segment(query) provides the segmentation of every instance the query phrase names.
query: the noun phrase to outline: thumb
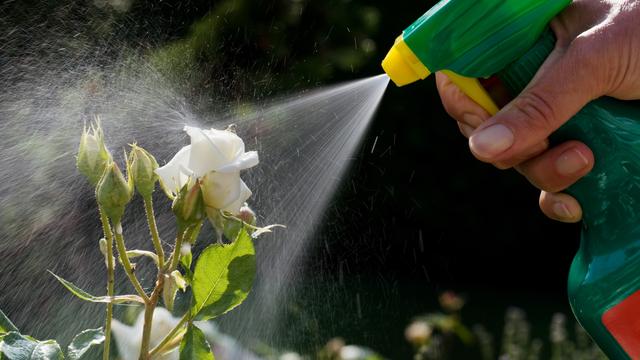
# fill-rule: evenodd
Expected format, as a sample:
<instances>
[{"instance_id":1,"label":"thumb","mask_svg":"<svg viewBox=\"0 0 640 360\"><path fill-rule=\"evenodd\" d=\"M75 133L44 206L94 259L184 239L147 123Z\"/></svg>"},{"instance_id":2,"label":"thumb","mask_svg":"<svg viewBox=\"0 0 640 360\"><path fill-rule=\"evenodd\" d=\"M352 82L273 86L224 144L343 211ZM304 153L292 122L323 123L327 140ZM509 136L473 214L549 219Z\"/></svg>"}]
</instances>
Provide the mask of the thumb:
<instances>
[{"instance_id":1,"label":"thumb","mask_svg":"<svg viewBox=\"0 0 640 360\"><path fill-rule=\"evenodd\" d=\"M580 50L576 43L581 41L575 41L567 48L556 48L538 71L536 75L524 91L495 116L487 121L474 132L469 140L470 147L475 156L482 161L501 164L507 167L515 166L525 160L546 141L550 134L559 128L591 100L597 97L599 85L589 64L589 57Z\"/></svg>"}]
</instances>

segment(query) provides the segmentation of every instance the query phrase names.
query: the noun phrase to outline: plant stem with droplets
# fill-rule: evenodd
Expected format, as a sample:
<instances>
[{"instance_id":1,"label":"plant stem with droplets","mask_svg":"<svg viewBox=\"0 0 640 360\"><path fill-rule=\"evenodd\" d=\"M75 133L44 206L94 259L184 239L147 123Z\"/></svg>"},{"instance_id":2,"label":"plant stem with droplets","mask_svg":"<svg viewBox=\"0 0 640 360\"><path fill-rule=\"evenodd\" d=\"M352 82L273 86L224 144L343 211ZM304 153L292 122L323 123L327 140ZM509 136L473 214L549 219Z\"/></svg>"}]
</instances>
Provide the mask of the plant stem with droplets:
<instances>
[{"instance_id":1,"label":"plant stem with droplets","mask_svg":"<svg viewBox=\"0 0 640 360\"><path fill-rule=\"evenodd\" d=\"M155 218L152 199L150 195L149 197L144 197L144 201L145 211L152 239L153 244L158 258L158 267L161 271L164 267L164 251L160 239Z\"/></svg>"},{"instance_id":2,"label":"plant stem with droplets","mask_svg":"<svg viewBox=\"0 0 640 360\"><path fill-rule=\"evenodd\" d=\"M113 246L113 235L108 217L104 213L104 212L100 207L99 212L107 247L106 251L107 281L107 297L114 297L114 269ZM109 360L110 350L111 329L111 325L113 314L113 304L107 302L105 322L105 335L103 355L103 360Z\"/></svg>"},{"instance_id":3,"label":"plant stem with droplets","mask_svg":"<svg viewBox=\"0 0 640 360\"><path fill-rule=\"evenodd\" d=\"M176 236L176 240L174 249L170 259L171 261L168 268L164 271L164 266L160 266L155 287L150 297L145 300L145 308L143 332L139 360L148 360L170 340L170 336L174 335L184 323L183 319L174 330L164 340L149 353L150 339L150 334L152 327L153 315L164 285L165 274L169 274L177 268L180 258L181 246L186 235L192 235L191 231L199 227L191 227L186 229L179 228Z\"/></svg>"},{"instance_id":4,"label":"plant stem with droplets","mask_svg":"<svg viewBox=\"0 0 640 360\"><path fill-rule=\"evenodd\" d=\"M149 353L150 341L150 337L152 326L154 312L164 285L164 273L159 269L156 284L156 285L150 297L148 302L145 302L144 324L143 329L139 360L147 360L151 359L152 354Z\"/></svg>"},{"instance_id":5,"label":"plant stem with droplets","mask_svg":"<svg viewBox=\"0 0 640 360\"><path fill-rule=\"evenodd\" d=\"M175 270L176 270L178 264L180 259L181 248L182 246L183 240L186 234L192 228L183 229L178 228L178 233L176 237L176 241L175 246L173 252L171 256L171 262L166 274L169 274Z\"/></svg>"},{"instance_id":6,"label":"plant stem with droplets","mask_svg":"<svg viewBox=\"0 0 640 360\"><path fill-rule=\"evenodd\" d=\"M115 231L116 246L118 250L118 254L123 267L127 276L137 292L139 296L143 299L146 304L150 301L149 296L145 292L142 286L136 276L135 276L133 268L129 260L122 232L122 226L119 221L114 227Z\"/></svg>"}]
</instances>

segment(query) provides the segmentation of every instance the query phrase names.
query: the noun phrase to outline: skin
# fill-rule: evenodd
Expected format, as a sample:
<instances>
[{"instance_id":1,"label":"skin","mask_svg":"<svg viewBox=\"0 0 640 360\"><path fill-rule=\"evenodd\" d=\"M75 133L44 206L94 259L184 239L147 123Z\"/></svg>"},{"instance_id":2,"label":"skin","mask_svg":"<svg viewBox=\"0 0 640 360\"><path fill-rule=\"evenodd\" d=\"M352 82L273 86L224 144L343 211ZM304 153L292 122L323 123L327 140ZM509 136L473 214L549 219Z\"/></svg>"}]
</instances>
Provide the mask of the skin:
<instances>
[{"instance_id":1,"label":"skin","mask_svg":"<svg viewBox=\"0 0 640 360\"><path fill-rule=\"evenodd\" d=\"M594 164L594 155L585 144L575 141L570 141L553 147L549 147L548 136L566 122L590 101L603 96L608 96L623 100L639 100L640 94L640 0L576 0L550 24L558 40L554 50L525 90L502 109L496 116L492 117L464 94L442 73L436 73L436 81L445 109L457 122L462 134L468 138L471 151L477 159L494 165L500 169L515 168L541 191L539 205L544 214L555 220L571 223L580 221L582 214L580 204L572 197L561 192L590 172Z\"/></svg>"}]
</instances>

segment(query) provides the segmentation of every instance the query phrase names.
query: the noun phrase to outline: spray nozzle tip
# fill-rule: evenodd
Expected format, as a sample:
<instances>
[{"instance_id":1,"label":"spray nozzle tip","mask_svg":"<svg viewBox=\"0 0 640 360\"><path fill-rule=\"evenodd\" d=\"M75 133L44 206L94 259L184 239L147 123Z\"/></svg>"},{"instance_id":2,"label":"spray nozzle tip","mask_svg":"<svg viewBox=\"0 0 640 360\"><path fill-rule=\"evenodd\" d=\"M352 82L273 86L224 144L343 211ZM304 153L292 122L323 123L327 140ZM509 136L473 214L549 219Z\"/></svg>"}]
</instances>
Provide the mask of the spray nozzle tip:
<instances>
[{"instance_id":1,"label":"spray nozzle tip","mask_svg":"<svg viewBox=\"0 0 640 360\"><path fill-rule=\"evenodd\" d=\"M382 63L382 66L384 70L394 83L399 87L407 85L421 79L426 78L429 74L428 69L421 63L419 61L400 36L396 41L394 45L386 56ZM415 67L419 67L420 72L419 73ZM412 61L417 64L412 65Z\"/></svg>"}]
</instances>

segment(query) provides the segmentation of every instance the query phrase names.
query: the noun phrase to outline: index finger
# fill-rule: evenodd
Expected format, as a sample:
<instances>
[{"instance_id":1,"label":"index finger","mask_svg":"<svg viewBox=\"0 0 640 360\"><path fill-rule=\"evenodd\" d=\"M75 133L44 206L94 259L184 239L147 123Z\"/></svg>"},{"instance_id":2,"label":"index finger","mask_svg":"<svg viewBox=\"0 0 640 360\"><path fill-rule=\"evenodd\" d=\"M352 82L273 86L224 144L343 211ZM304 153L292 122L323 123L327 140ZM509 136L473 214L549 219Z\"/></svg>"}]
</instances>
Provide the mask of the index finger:
<instances>
[{"instance_id":1,"label":"index finger","mask_svg":"<svg viewBox=\"0 0 640 360\"><path fill-rule=\"evenodd\" d=\"M474 128L478 127L483 122L490 118L490 114L461 91L445 74L438 72L436 75L436 83L441 99L443 106L449 115L459 122L466 124Z\"/></svg>"}]
</instances>

